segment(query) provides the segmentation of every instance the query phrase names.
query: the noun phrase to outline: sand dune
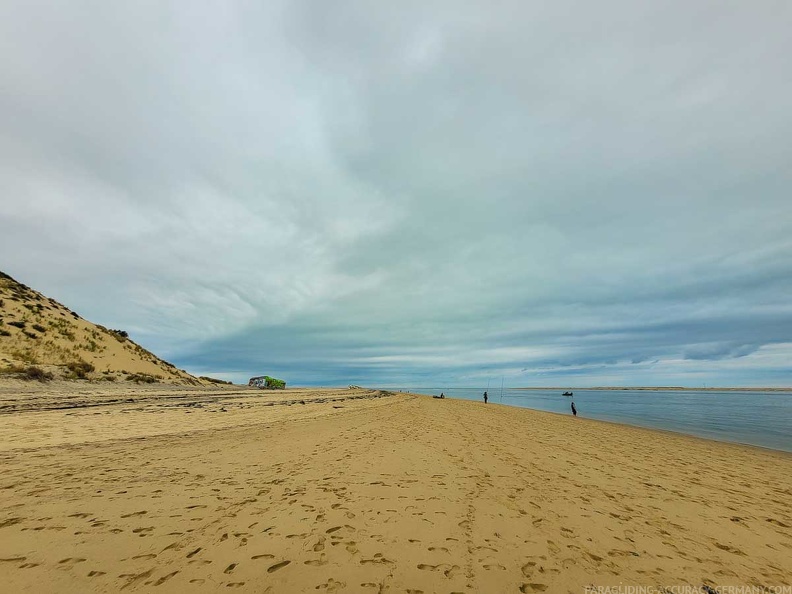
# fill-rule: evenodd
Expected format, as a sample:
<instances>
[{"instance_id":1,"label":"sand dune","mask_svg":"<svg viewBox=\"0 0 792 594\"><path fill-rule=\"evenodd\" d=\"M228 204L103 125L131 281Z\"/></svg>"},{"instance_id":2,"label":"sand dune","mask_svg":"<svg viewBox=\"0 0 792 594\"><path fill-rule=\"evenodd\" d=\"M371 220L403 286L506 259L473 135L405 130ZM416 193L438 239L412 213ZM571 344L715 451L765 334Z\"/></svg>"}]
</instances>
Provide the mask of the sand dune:
<instances>
[{"instance_id":1,"label":"sand dune","mask_svg":"<svg viewBox=\"0 0 792 594\"><path fill-rule=\"evenodd\" d=\"M56 377L85 378L110 382L134 377L140 380L177 384L201 385L209 383L193 376L156 356L130 339L125 331L113 330L91 323L58 302L0 272L0 376L14 375L32 365Z\"/></svg>"},{"instance_id":2,"label":"sand dune","mask_svg":"<svg viewBox=\"0 0 792 594\"><path fill-rule=\"evenodd\" d=\"M0 415L0 582L8 592L372 592L582 592L585 585L789 585L792 581L792 455L588 420L493 405L360 390L290 390L275 396L238 390L236 394L165 392L130 393L128 402L50 410L26 409Z\"/></svg>"}]
</instances>

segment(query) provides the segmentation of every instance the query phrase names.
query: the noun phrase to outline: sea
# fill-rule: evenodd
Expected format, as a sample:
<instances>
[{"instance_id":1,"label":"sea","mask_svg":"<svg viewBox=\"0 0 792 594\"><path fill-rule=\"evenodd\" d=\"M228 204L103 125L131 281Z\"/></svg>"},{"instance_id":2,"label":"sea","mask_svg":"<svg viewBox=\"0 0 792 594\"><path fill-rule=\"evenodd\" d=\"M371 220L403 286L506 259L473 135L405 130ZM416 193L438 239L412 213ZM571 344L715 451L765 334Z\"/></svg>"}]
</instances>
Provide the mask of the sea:
<instances>
[{"instance_id":1,"label":"sea","mask_svg":"<svg viewBox=\"0 0 792 594\"><path fill-rule=\"evenodd\" d=\"M766 391L668 390L598 390L572 389L573 397L562 396L563 390L532 390L502 389L498 387L488 389L489 402L505 405L571 415L571 402L575 402L579 417L589 418L682 433L715 440L739 443L792 452L792 392ZM442 391L446 397L481 401L485 388L404 388L403 391L438 396Z\"/></svg>"}]
</instances>

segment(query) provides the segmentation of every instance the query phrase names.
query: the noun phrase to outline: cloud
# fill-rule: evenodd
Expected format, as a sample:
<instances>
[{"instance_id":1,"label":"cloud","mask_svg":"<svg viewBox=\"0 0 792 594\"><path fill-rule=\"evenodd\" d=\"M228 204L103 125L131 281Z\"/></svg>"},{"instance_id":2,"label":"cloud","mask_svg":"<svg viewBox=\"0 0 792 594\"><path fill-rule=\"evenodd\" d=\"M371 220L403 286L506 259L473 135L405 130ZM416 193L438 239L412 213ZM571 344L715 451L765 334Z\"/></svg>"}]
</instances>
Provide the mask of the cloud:
<instances>
[{"instance_id":1,"label":"cloud","mask_svg":"<svg viewBox=\"0 0 792 594\"><path fill-rule=\"evenodd\" d=\"M149 348L196 372L212 371L237 380L276 369L297 383L463 383L506 373L517 382L569 377L581 382L645 383L710 374L740 383L792 383L763 353L789 345L792 260L788 106L792 98L786 59L792 49L785 25L792 8L780 5L729 5L705 0L647 5L612 0L595 6L577 2L434 3L282 2L221 4L139 3L118 8L84 1L58 8L8 1L0 11L0 133L0 251L3 269L102 324L128 329Z\"/></svg>"}]
</instances>

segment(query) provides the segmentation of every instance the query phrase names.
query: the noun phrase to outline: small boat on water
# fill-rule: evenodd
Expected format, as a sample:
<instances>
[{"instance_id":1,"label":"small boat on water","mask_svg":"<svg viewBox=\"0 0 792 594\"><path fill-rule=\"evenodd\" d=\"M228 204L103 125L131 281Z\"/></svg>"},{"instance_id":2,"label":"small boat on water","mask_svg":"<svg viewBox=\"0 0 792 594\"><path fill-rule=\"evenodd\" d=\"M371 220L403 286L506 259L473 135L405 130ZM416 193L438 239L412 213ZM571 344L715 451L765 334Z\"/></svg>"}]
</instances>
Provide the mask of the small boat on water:
<instances>
[{"instance_id":1,"label":"small boat on water","mask_svg":"<svg viewBox=\"0 0 792 594\"><path fill-rule=\"evenodd\" d=\"M564 396L573 396L573 393L571 391L567 391L562 394Z\"/></svg>"}]
</instances>

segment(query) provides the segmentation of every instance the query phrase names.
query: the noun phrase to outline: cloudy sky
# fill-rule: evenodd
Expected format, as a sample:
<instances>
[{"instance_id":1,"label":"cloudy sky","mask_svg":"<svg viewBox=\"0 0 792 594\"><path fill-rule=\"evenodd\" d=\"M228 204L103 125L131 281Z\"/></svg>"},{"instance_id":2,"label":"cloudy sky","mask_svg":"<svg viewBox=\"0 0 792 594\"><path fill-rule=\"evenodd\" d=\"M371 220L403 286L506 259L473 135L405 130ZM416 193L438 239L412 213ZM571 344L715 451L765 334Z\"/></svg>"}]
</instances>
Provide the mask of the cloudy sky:
<instances>
[{"instance_id":1,"label":"cloudy sky","mask_svg":"<svg viewBox=\"0 0 792 594\"><path fill-rule=\"evenodd\" d=\"M393 2L299 0L251 2L39 2L0 0L0 269L59 300L90 320L129 331L138 342L189 371L240 381L265 372L298 385L480 386L504 376L506 386L677 385L792 385L792 5L786 0L555 1Z\"/></svg>"}]
</instances>

